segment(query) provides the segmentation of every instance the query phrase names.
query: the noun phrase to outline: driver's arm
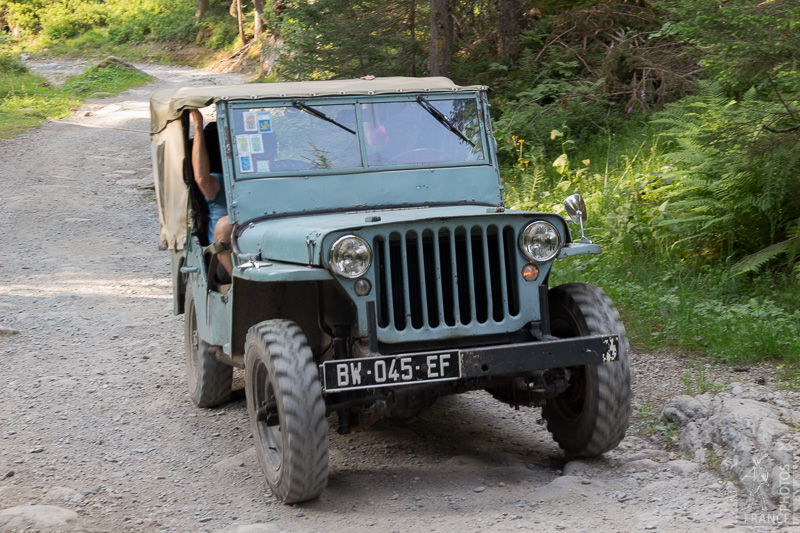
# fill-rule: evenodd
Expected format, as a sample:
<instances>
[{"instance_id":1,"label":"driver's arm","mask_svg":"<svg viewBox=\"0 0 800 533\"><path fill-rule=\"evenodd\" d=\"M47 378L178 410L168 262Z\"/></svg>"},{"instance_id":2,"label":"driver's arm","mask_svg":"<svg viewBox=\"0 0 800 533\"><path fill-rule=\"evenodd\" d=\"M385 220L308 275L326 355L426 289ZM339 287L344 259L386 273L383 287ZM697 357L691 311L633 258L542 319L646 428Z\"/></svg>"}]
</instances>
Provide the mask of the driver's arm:
<instances>
[{"instance_id":1,"label":"driver's arm","mask_svg":"<svg viewBox=\"0 0 800 533\"><path fill-rule=\"evenodd\" d=\"M210 201L216 197L220 188L219 182L210 173L210 165L203 127L203 118L201 113L196 109L190 111L191 117L194 123L194 140L192 148L192 163L194 175L194 179L206 199Z\"/></svg>"}]
</instances>

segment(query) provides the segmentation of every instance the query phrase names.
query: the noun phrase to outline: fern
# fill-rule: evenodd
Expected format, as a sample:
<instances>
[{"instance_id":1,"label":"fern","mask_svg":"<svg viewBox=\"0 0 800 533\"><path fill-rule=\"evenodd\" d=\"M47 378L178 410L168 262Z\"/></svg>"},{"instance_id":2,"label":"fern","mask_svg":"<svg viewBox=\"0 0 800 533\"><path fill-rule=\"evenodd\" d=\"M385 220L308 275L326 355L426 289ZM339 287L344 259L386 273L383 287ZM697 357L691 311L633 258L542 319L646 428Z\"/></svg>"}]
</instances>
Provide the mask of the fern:
<instances>
[{"instance_id":1,"label":"fern","mask_svg":"<svg viewBox=\"0 0 800 533\"><path fill-rule=\"evenodd\" d=\"M789 234L790 222L800 217L800 183L796 177L800 172L800 133L779 135L764 130L761 125L786 111L787 100L774 101L755 90L746 91L740 101L732 101L720 84L704 82L697 95L670 106L654 117L653 123L662 127L662 136L671 149L665 156L673 168L668 175L678 184L669 195L671 216L654 225L674 232L675 244L681 243L685 252L709 259L746 256L737 265L737 272L751 271L770 264L780 268L793 265L797 252L797 240ZM771 260L778 257L787 258L783 264Z\"/></svg>"},{"instance_id":2,"label":"fern","mask_svg":"<svg viewBox=\"0 0 800 533\"><path fill-rule=\"evenodd\" d=\"M793 236L786 240L768 247L744 258L734 265L732 270L734 274L739 275L750 272L754 272L759 270L771 261L782 255L786 256L788 265L794 265L793 271L800 275L798 256L800 256L800 224L793 227Z\"/></svg>"}]
</instances>

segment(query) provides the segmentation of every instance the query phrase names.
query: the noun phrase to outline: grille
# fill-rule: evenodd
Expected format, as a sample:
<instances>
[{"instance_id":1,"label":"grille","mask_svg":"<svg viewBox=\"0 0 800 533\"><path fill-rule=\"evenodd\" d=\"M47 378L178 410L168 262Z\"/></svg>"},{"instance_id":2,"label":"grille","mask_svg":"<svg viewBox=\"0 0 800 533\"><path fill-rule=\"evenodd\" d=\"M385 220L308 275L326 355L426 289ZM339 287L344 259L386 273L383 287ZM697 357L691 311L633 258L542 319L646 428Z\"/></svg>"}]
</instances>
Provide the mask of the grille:
<instances>
[{"instance_id":1,"label":"grille","mask_svg":"<svg viewBox=\"0 0 800 533\"><path fill-rule=\"evenodd\" d=\"M515 271L516 243L516 230L513 226L475 225L394 232L374 237L373 244L375 253L378 324L379 328L403 331L408 329L441 328L492 322L498 323L509 317L518 316L520 309Z\"/></svg>"}]
</instances>

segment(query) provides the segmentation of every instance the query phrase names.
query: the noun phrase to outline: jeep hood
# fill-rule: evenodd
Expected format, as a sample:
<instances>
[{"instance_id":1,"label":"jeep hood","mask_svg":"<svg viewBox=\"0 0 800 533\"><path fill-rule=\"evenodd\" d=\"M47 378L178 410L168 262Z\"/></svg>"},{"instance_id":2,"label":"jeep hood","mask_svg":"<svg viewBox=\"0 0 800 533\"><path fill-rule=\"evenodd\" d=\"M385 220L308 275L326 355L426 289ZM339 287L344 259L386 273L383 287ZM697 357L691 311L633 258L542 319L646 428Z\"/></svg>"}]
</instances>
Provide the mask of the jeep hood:
<instances>
[{"instance_id":1,"label":"jeep hood","mask_svg":"<svg viewBox=\"0 0 800 533\"><path fill-rule=\"evenodd\" d=\"M460 218L486 216L497 217L498 213L494 207L478 206L453 206L451 207L427 207L372 211L365 211L268 219L255 223L249 224L240 230L237 242L239 250L242 254L253 254L260 253L261 259L291 263L321 265L322 249L324 238L333 232L358 232L361 228L411 223L419 221L450 220ZM534 213L506 211L504 215L517 215L530 218L540 216Z\"/></svg>"}]
</instances>

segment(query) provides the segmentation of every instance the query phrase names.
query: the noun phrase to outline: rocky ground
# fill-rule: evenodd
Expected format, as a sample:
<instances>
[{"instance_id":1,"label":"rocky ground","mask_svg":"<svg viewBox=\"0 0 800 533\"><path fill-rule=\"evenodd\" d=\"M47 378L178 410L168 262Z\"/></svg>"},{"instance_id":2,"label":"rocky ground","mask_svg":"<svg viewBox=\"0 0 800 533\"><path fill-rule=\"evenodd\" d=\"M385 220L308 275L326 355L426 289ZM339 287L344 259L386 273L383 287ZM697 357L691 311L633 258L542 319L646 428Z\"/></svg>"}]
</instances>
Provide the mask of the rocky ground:
<instances>
[{"instance_id":1,"label":"rocky ground","mask_svg":"<svg viewBox=\"0 0 800 533\"><path fill-rule=\"evenodd\" d=\"M166 86L237 82L237 77L172 67L136 65L158 78L154 84L88 103L68 119L0 143L0 389L0 531L218 531L239 532L318 531L670 531L767 531L743 513L752 508L754 488L767 487L762 508L781 509L772 484L746 481L748 463L732 459L768 453L770 469L794 462L797 395L749 384L774 384L775 370L765 366L742 372L705 365L702 381L696 365L674 355L634 354L635 421L621 447L594 461L567 461L541 423L538 409L513 410L480 393L444 399L419 420L404 428L380 426L342 437L331 430L331 476L320 499L295 507L274 501L256 462L242 391L220 409L195 408L188 396L184 378L183 317L173 316L168 254L157 249L158 222L153 198L148 129L148 99L153 90ZM39 71L60 75L81 68L79 62L32 62ZM717 395L675 398L685 392L702 392L709 384L745 381ZM673 423L662 422L658 415L669 399ZM730 427L740 428L741 439L730 438ZM747 425L751 418L769 422Z\"/></svg>"}]
</instances>

